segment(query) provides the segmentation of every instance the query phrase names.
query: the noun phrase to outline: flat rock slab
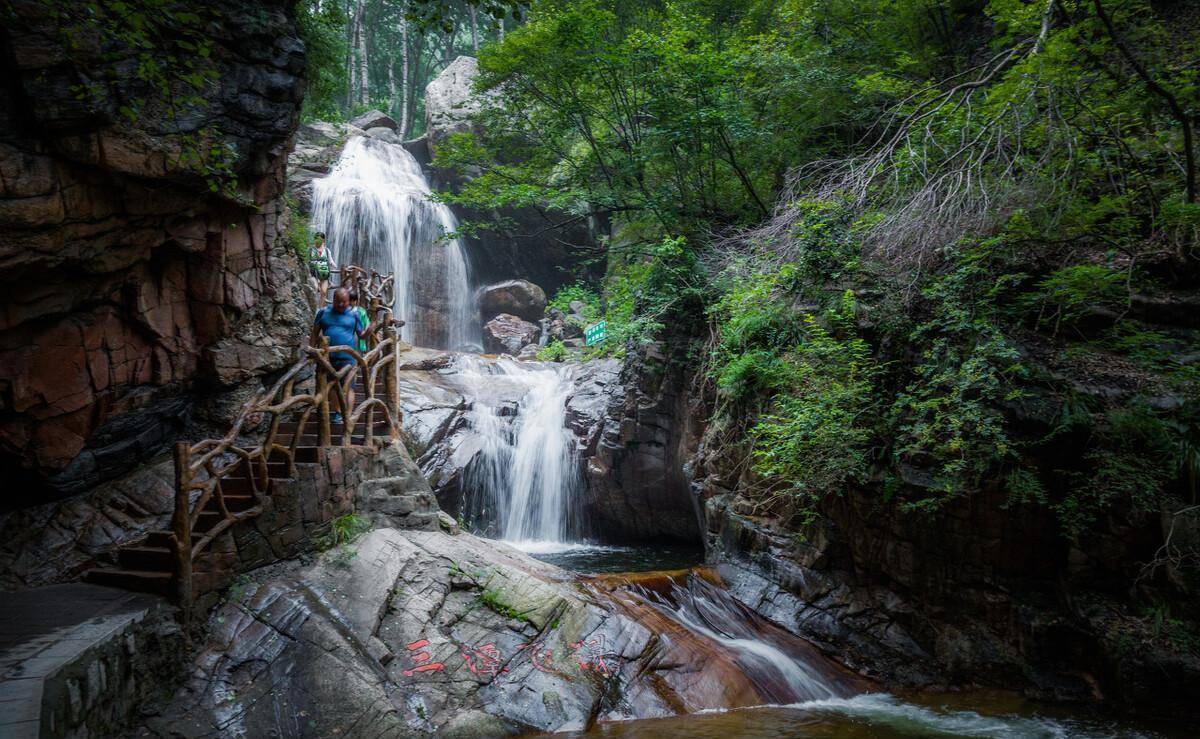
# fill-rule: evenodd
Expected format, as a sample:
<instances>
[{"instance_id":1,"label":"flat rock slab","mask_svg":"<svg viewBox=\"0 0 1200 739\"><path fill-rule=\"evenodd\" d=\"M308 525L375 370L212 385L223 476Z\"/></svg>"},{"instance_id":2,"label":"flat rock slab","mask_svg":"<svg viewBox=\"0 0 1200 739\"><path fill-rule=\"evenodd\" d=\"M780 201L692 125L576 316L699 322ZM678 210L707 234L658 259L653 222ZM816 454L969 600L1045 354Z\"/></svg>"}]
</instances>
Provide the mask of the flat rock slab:
<instances>
[{"instance_id":1,"label":"flat rock slab","mask_svg":"<svg viewBox=\"0 0 1200 739\"><path fill-rule=\"evenodd\" d=\"M620 580L596 585L501 543L466 535L381 527L350 544L323 554L315 564L254 576L210 616L208 637L193 664L189 680L168 709L142 727L158 737L259 736L329 737L505 736L530 731L577 731L596 721L665 716L685 711L759 704L768 698L741 669L746 656L671 619Z\"/></svg>"},{"instance_id":2,"label":"flat rock slab","mask_svg":"<svg viewBox=\"0 0 1200 739\"><path fill-rule=\"evenodd\" d=\"M128 720L142 698L163 687L161 660L176 660L182 640L173 620L173 610L161 598L88 584L63 584L3 594L0 598L0 737L61 736L86 726L94 732L112 730ZM139 655L151 640L155 647L175 645L175 652L153 649Z\"/></svg>"}]
</instances>

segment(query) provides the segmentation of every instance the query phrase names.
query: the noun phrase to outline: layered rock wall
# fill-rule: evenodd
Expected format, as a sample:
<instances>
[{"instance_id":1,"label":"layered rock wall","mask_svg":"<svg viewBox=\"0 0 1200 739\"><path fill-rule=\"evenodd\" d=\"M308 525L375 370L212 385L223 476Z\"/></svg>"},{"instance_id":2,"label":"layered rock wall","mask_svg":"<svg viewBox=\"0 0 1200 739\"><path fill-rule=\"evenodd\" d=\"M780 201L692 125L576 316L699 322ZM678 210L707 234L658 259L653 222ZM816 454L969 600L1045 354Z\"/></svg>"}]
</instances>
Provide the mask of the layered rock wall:
<instances>
[{"instance_id":1,"label":"layered rock wall","mask_svg":"<svg viewBox=\"0 0 1200 739\"><path fill-rule=\"evenodd\" d=\"M657 343L646 346L623 362L609 359L585 363L568 403L568 422L579 438L585 480L584 515L592 531L609 539L632 541L660 541L664 539L693 543L701 539L702 521L699 500L693 497L683 469L702 431L703 417L694 414L688 392L688 372L681 359L668 347Z\"/></svg>"},{"instance_id":2,"label":"layered rock wall","mask_svg":"<svg viewBox=\"0 0 1200 739\"><path fill-rule=\"evenodd\" d=\"M297 280L297 265L279 239L288 218L282 205L283 161L302 101L304 56L289 2L222 2L193 4L211 46L200 71L213 73L196 102L177 59L158 48L147 51L166 81L155 82L116 29L73 16L72 4L12 2L0 32L0 292L0 469L9 483L0 506L9 508L74 493L126 471L180 433L198 399L215 396L285 365L306 327L308 310Z\"/></svg>"}]
</instances>

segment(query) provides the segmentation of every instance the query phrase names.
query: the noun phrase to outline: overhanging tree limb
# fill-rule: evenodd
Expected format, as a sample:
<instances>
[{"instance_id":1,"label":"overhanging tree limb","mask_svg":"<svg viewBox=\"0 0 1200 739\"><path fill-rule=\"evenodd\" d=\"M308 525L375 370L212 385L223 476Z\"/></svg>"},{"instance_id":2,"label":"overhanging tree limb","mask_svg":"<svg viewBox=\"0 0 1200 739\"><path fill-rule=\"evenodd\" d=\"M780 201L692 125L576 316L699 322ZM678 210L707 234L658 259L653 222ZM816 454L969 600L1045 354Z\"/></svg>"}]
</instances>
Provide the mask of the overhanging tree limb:
<instances>
[{"instance_id":1,"label":"overhanging tree limb","mask_svg":"<svg viewBox=\"0 0 1200 739\"><path fill-rule=\"evenodd\" d=\"M1152 93L1163 99L1171 113L1183 129L1186 185L1186 202L1195 203L1197 199L1197 190L1195 157L1191 122L1175 95L1152 78L1146 69L1118 34L1111 18L1104 9L1101 0L1093 0L1093 6L1107 33L1122 56L1131 66Z\"/></svg>"}]
</instances>

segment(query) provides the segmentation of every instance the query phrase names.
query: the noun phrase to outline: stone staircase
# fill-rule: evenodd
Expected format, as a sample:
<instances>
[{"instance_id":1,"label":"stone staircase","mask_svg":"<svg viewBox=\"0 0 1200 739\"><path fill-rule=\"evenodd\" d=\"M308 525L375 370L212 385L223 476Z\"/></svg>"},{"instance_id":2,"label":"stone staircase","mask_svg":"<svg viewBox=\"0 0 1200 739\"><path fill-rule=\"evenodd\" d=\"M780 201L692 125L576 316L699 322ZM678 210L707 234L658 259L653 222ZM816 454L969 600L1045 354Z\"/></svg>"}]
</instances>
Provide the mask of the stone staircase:
<instances>
[{"instance_id":1,"label":"stone staircase","mask_svg":"<svg viewBox=\"0 0 1200 739\"><path fill-rule=\"evenodd\" d=\"M170 597L174 594L176 559L174 534L168 530L154 530L142 539L119 547L109 565L96 567L84 572L83 582ZM321 446L317 424L310 419L300 437L296 438L299 420L294 413L280 422L278 432L280 441L288 445L295 441L295 470L290 469L286 455L276 452L269 457L266 466L267 478L264 493L269 503L273 492L284 490L290 482L298 477L302 467L322 465L326 460L325 449ZM226 507L232 514L248 511L257 506L250 464L244 461L232 467L219 478ZM214 495L200 511L193 535L202 535L223 520L218 501ZM389 438L388 420L379 413L375 420L375 439L380 440ZM366 444L365 422L360 422L351 439L351 446L362 446ZM331 444L341 444L345 426L331 423ZM354 382L354 391L359 398L364 395L363 381L360 375ZM383 389L381 378L377 383L377 392ZM228 530L221 535L228 536L233 530Z\"/></svg>"}]
</instances>

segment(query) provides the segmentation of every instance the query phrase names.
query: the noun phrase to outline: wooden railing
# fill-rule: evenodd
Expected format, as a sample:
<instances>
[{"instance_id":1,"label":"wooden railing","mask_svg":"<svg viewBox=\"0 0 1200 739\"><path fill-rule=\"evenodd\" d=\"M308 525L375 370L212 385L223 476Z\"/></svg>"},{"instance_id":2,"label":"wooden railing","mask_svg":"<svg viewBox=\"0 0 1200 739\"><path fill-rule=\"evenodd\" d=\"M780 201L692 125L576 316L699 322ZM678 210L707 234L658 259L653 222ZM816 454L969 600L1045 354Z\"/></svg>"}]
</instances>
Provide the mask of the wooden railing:
<instances>
[{"instance_id":1,"label":"wooden railing","mask_svg":"<svg viewBox=\"0 0 1200 739\"><path fill-rule=\"evenodd\" d=\"M382 305L389 306L394 303L395 278L392 274L381 274L373 270L366 270L354 264L334 271L340 275L340 286L352 287L358 290L362 300L366 300L370 297L378 298Z\"/></svg>"},{"instance_id":2,"label":"wooden railing","mask_svg":"<svg viewBox=\"0 0 1200 739\"><path fill-rule=\"evenodd\" d=\"M352 446L356 435L368 446L377 442L376 421L386 420L389 440L399 437L401 417L398 386L399 353L403 348L398 329L404 323L391 317L393 278L349 266L341 271L343 285L358 287L361 302L368 304L369 314L382 325L382 338L375 331L368 338L365 352L350 346L330 346L324 336L319 347L303 346L302 356L274 385L245 403L229 432L222 438L175 445L174 456L176 480L172 528L178 601L184 613L189 612L194 595L192 565L217 537L235 524L260 515L267 501L270 464L286 463L289 478L295 474L297 449L311 424L315 424L317 447ZM249 479L255 505L243 510L230 510L222 482L237 471ZM212 511L214 502L221 519L201 532L196 527L203 511ZM335 441L330 398L336 398L343 417L342 431ZM351 356L354 361L336 371L329 357L335 352ZM348 400L358 377L364 382L352 406ZM285 421L294 428L281 432L280 427ZM382 398L376 394L382 384Z\"/></svg>"}]
</instances>

